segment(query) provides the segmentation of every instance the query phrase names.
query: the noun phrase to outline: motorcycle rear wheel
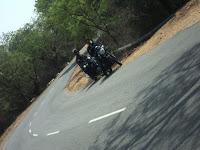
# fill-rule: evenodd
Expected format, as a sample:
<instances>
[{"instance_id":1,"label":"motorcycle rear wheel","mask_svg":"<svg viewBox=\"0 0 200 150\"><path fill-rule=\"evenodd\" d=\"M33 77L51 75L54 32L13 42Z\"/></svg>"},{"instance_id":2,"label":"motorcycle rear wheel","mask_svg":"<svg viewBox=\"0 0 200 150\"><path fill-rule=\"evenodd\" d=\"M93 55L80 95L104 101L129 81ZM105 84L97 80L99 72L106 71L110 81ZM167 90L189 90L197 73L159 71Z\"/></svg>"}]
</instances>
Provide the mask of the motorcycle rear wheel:
<instances>
[{"instance_id":1,"label":"motorcycle rear wheel","mask_svg":"<svg viewBox=\"0 0 200 150\"><path fill-rule=\"evenodd\" d=\"M110 76L112 73L112 68L108 68L110 69L107 69L104 73L105 76Z\"/></svg>"}]
</instances>

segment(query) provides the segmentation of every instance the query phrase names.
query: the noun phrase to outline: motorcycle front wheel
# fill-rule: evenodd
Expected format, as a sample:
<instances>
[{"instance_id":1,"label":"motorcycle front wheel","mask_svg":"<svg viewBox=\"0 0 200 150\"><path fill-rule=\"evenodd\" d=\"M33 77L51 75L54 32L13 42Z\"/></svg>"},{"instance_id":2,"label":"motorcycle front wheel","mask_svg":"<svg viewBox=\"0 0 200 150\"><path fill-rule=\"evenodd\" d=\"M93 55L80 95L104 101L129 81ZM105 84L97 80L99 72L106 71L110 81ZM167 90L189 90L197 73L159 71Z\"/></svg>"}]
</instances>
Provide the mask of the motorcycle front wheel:
<instances>
[{"instance_id":1,"label":"motorcycle front wheel","mask_svg":"<svg viewBox=\"0 0 200 150\"><path fill-rule=\"evenodd\" d=\"M104 75L106 76L110 76L112 73L112 68L107 69L105 72L104 70Z\"/></svg>"}]
</instances>

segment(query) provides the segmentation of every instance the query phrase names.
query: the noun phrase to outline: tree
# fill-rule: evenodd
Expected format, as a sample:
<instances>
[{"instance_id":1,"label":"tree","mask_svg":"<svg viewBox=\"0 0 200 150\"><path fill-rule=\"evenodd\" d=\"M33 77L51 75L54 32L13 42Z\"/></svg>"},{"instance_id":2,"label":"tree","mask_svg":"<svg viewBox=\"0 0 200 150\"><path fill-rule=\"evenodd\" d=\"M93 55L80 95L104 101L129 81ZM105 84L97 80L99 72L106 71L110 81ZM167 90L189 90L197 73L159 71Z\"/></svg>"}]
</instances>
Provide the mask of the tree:
<instances>
[{"instance_id":1,"label":"tree","mask_svg":"<svg viewBox=\"0 0 200 150\"><path fill-rule=\"evenodd\" d=\"M81 39L87 39L90 37L95 37L98 29L104 32L109 36L117 43L117 41L113 35L112 34L113 31L111 27L115 20L115 17L113 17L108 13L107 6L107 1L105 0L92 0L71 0L67 1L63 0L51 2L48 9L42 9L38 6L45 6L41 4L44 1L40 0L39 0L37 5L36 3L36 5L37 11L42 14L42 15L48 23L49 24L55 28L67 32L74 41L77 42L81 41Z\"/></svg>"}]
</instances>

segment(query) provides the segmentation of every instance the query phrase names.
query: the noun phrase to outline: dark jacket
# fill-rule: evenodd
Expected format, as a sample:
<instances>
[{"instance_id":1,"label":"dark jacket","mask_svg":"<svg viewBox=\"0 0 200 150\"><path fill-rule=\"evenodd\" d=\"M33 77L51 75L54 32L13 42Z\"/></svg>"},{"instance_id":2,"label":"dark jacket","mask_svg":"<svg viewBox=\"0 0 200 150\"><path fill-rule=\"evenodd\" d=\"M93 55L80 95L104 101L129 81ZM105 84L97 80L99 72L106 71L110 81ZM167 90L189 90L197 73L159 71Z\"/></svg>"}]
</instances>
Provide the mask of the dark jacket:
<instances>
[{"instance_id":1,"label":"dark jacket","mask_svg":"<svg viewBox=\"0 0 200 150\"><path fill-rule=\"evenodd\" d=\"M95 57L97 56L97 47L100 46L96 43L93 43L89 45L87 49L88 52L90 56Z\"/></svg>"},{"instance_id":2,"label":"dark jacket","mask_svg":"<svg viewBox=\"0 0 200 150\"><path fill-rule=\"evenodd\" d=\"M78 54L76 54L76 63L80 66L82 66L83 62L85 62L87 58L86 56Z\"/></svg>"}]
</instances>

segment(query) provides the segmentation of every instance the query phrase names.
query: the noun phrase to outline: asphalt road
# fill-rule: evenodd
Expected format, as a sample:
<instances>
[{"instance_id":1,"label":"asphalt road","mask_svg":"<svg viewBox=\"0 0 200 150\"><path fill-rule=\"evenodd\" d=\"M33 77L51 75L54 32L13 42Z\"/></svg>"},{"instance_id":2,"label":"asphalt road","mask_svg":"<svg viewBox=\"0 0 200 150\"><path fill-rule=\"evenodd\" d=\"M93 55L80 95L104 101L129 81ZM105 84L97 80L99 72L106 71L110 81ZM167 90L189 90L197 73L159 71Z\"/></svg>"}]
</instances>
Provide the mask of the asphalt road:
<instances>
[{"instance_id":1,"label":"asphalt road","mask_svg":"<svg viewBox=\"0 0 200 150\"><path fill-rule=\"evenodd\" d=\"M138 59L127 65L122 67L107 79L103 79L81 91L74 93L69 93L64 89L73 70L73 67L69 65L60 74L59 78L54 81L52 85L39 97L33 108L8 141L5 146L5 150L129 150L133 149L138 150L171 150L175 149L186 150L193 150L200 149L200 85L200 24L197 24L179 33L174 37Z\"/></svg>"}]
</instances>

